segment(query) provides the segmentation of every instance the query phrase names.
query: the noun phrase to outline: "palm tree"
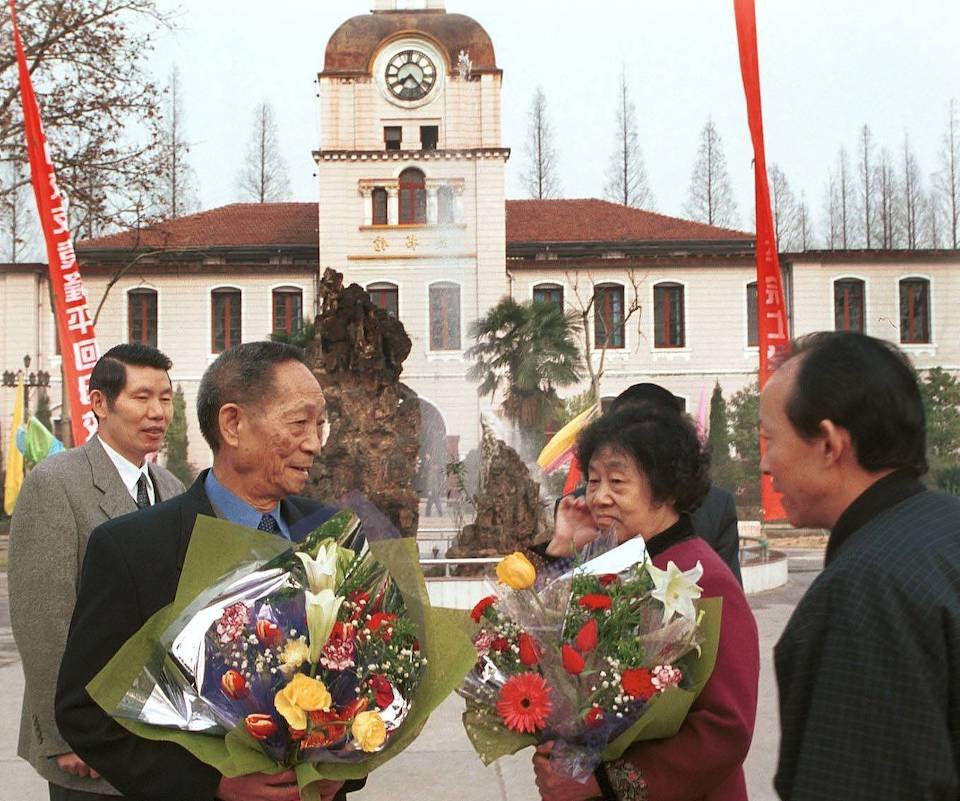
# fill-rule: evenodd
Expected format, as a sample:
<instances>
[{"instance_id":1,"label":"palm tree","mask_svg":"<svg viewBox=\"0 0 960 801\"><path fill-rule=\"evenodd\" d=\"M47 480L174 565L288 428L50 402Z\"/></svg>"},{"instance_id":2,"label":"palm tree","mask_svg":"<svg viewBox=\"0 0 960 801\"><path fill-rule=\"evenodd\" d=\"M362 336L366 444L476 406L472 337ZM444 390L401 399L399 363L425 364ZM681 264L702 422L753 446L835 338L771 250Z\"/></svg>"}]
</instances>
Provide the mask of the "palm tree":
<instances>
[{"instance_id":1,"label":"palm tree","mask_svg":"<svg viewBox=\"0 0 960 801\"><path fill-rule=\"evenodd\" d=\"M498 391L503 390L502 410L505 417L530 433L541 434L549 419L560 411L561 404L555 389L577 383L581 377L581 359L574 337L578 322L574 316L565 314L557 304L538 302L519 303L506 296L484 316L471 325L469 334L476 342L465 354L475 362L468 372L468 378L480 382L477 394L495 396Z\"/></svg>"}]
</instances>

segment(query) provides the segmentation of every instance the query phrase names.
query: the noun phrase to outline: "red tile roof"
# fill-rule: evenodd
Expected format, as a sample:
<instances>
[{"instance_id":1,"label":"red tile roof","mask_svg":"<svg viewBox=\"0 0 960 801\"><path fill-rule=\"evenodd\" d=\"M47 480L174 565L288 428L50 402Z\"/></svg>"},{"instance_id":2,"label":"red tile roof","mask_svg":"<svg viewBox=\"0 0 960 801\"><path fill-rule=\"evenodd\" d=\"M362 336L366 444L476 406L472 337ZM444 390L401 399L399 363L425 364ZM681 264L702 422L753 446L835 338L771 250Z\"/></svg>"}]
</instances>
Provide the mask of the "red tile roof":
<instances>
[{"instance_id":1,"label":"red tile roof","mask_svg":"<svg viewBox=\"0 0 960 801\"><path fill-rule=\"evenodd\" d=\"M167 249L215 247L276 246L291 245L318 246L318 211L316 202L286 203L237 203L164 222L138 232L130 231L82 241L77 244L77 250L146 248Z\"/></svg>"},{"instance_id":2,"label":"red tile roof","mask_svg":"<svg viewBox=\"0 0 960 801\"><path fill-rule=\"evenodd\" d=\"M614 242L726 240L753 240L753 234L713 226L633 208L598 199L558 199L554 200L506 200L506 240L508 244L544 242Z\"/></svg>"}]
</instances>

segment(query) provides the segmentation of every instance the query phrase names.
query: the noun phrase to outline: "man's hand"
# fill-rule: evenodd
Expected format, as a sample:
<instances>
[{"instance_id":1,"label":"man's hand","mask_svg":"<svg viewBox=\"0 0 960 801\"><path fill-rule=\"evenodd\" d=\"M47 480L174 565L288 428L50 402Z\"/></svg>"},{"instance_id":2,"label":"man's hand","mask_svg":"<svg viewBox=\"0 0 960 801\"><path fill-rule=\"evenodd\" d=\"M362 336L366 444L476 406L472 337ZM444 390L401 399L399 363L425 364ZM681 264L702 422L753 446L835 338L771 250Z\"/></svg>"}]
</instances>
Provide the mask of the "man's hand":
<instances>
[{"instance_id":1,"label":"man's hand","mask_svg":"<svg viewBox=\"0 0 960 801\"><path fill-rule=\"evenodd\" d=\"M80 777L88 777L94 779L99 778L99 774L91 768L73 752L59 755L56 758L57 765L64 772Z\"/></svg>"},{"instance_id":2,"label":"man's hand","mask_svg":"<svg viewBox=\"0 0 960 801\"><path fill-rule=\"evenodd\" d=\"M215 797L224 801L299 801L300 796L295 774L292 770L276 774L255 773L236 777L222 777ZM325 794L322 799L326 801Z\"/></svg>"},{"instance_id":3,"label":"man's hand","mask_svg":"<svg viewBox=\"0 0 960 801\"><path fill-rule=\"evenodd\" d=\"M557 508L554 534L545 552L550 556L559 557L571 556L597 537L599 532L587 505L586 498L569 495L562 498Z\"/></svg>"},{"instance_id":4,"label":"man's hand","mask_svg":"<svg viewBox=\"0 0 960 801\"><path fill-rule=\"evenodd\" d=\"M594 776L592 776L584 783L560 775L554 771L550 761L549 755L554 745L554 741L549 741L538 746L533 757L533 762L536 784L543 801L586 801L603 798L603 794Z\"/></svg>"}]
</instances>

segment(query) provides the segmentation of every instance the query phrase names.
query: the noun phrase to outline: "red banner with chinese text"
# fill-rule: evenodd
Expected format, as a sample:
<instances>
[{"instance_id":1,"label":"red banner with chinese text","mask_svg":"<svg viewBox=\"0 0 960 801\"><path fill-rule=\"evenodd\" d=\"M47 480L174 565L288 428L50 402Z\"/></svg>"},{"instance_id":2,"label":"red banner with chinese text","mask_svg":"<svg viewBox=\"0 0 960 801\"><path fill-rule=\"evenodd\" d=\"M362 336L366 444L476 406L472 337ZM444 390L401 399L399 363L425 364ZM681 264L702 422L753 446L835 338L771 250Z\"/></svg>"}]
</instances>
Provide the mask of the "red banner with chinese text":
<instances>
[{"instance_id":1,"label":"red banner with chinese text","mask_svg":"<svg viewBox=\"0 0 960 801\"><path fill-rule=\"evenodd\" d=\"M32 182L46 247L64 375L63 402L70 404L73 444L84 444L96 431L98 425L89 400L89 380L91 371L99 356L93 323L79 271L69 228L64 199L58 188L49 149L42 125L16 17L15 0L8 0L16 49L25 129Z\"/></svg>"},{"instance_id":2,"label":"red banner with chinese text","mask_svg":"<svg viewBox=\"0 0 960 801\"><path fill-rule=\"evenodd\" d=\"M755 9L754 0L734 0L734 4L742 78L745 92L749 125L754 152L756 215L756 246L759 353L759 383L762 390L776 364L776 357L789 349L789 335L785 302L766 170L761 103ZM780 495L773 490L771 478L765 474L761 478L762 507L764 520L781 520L786 517ZM761 455L765 445L761 439Z\"/></svg>"}]
</instances>

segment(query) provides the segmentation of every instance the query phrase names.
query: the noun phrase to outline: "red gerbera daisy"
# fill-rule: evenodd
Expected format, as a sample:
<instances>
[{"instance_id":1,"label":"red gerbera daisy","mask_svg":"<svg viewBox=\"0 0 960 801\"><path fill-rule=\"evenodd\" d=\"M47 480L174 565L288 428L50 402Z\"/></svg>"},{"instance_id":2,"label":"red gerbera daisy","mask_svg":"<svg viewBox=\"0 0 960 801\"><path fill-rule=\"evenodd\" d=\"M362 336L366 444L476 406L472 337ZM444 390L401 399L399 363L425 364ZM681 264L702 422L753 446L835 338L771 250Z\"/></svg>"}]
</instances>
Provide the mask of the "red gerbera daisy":
<instances>
[{"instance_id":1,"label":"red gerbera daisy","mask_svg":"<svg viewBox=\"0 0 960 801\"><path fill-rule=\"evenodd\" d=\"M549 687L541 676L534 673L527 672L515 675L508 679L501 689L496 707L501 719L508 728L519 733L533 733L536 729L545 727L547 718L552 710Z\"/></svg>"}]
</instances>

